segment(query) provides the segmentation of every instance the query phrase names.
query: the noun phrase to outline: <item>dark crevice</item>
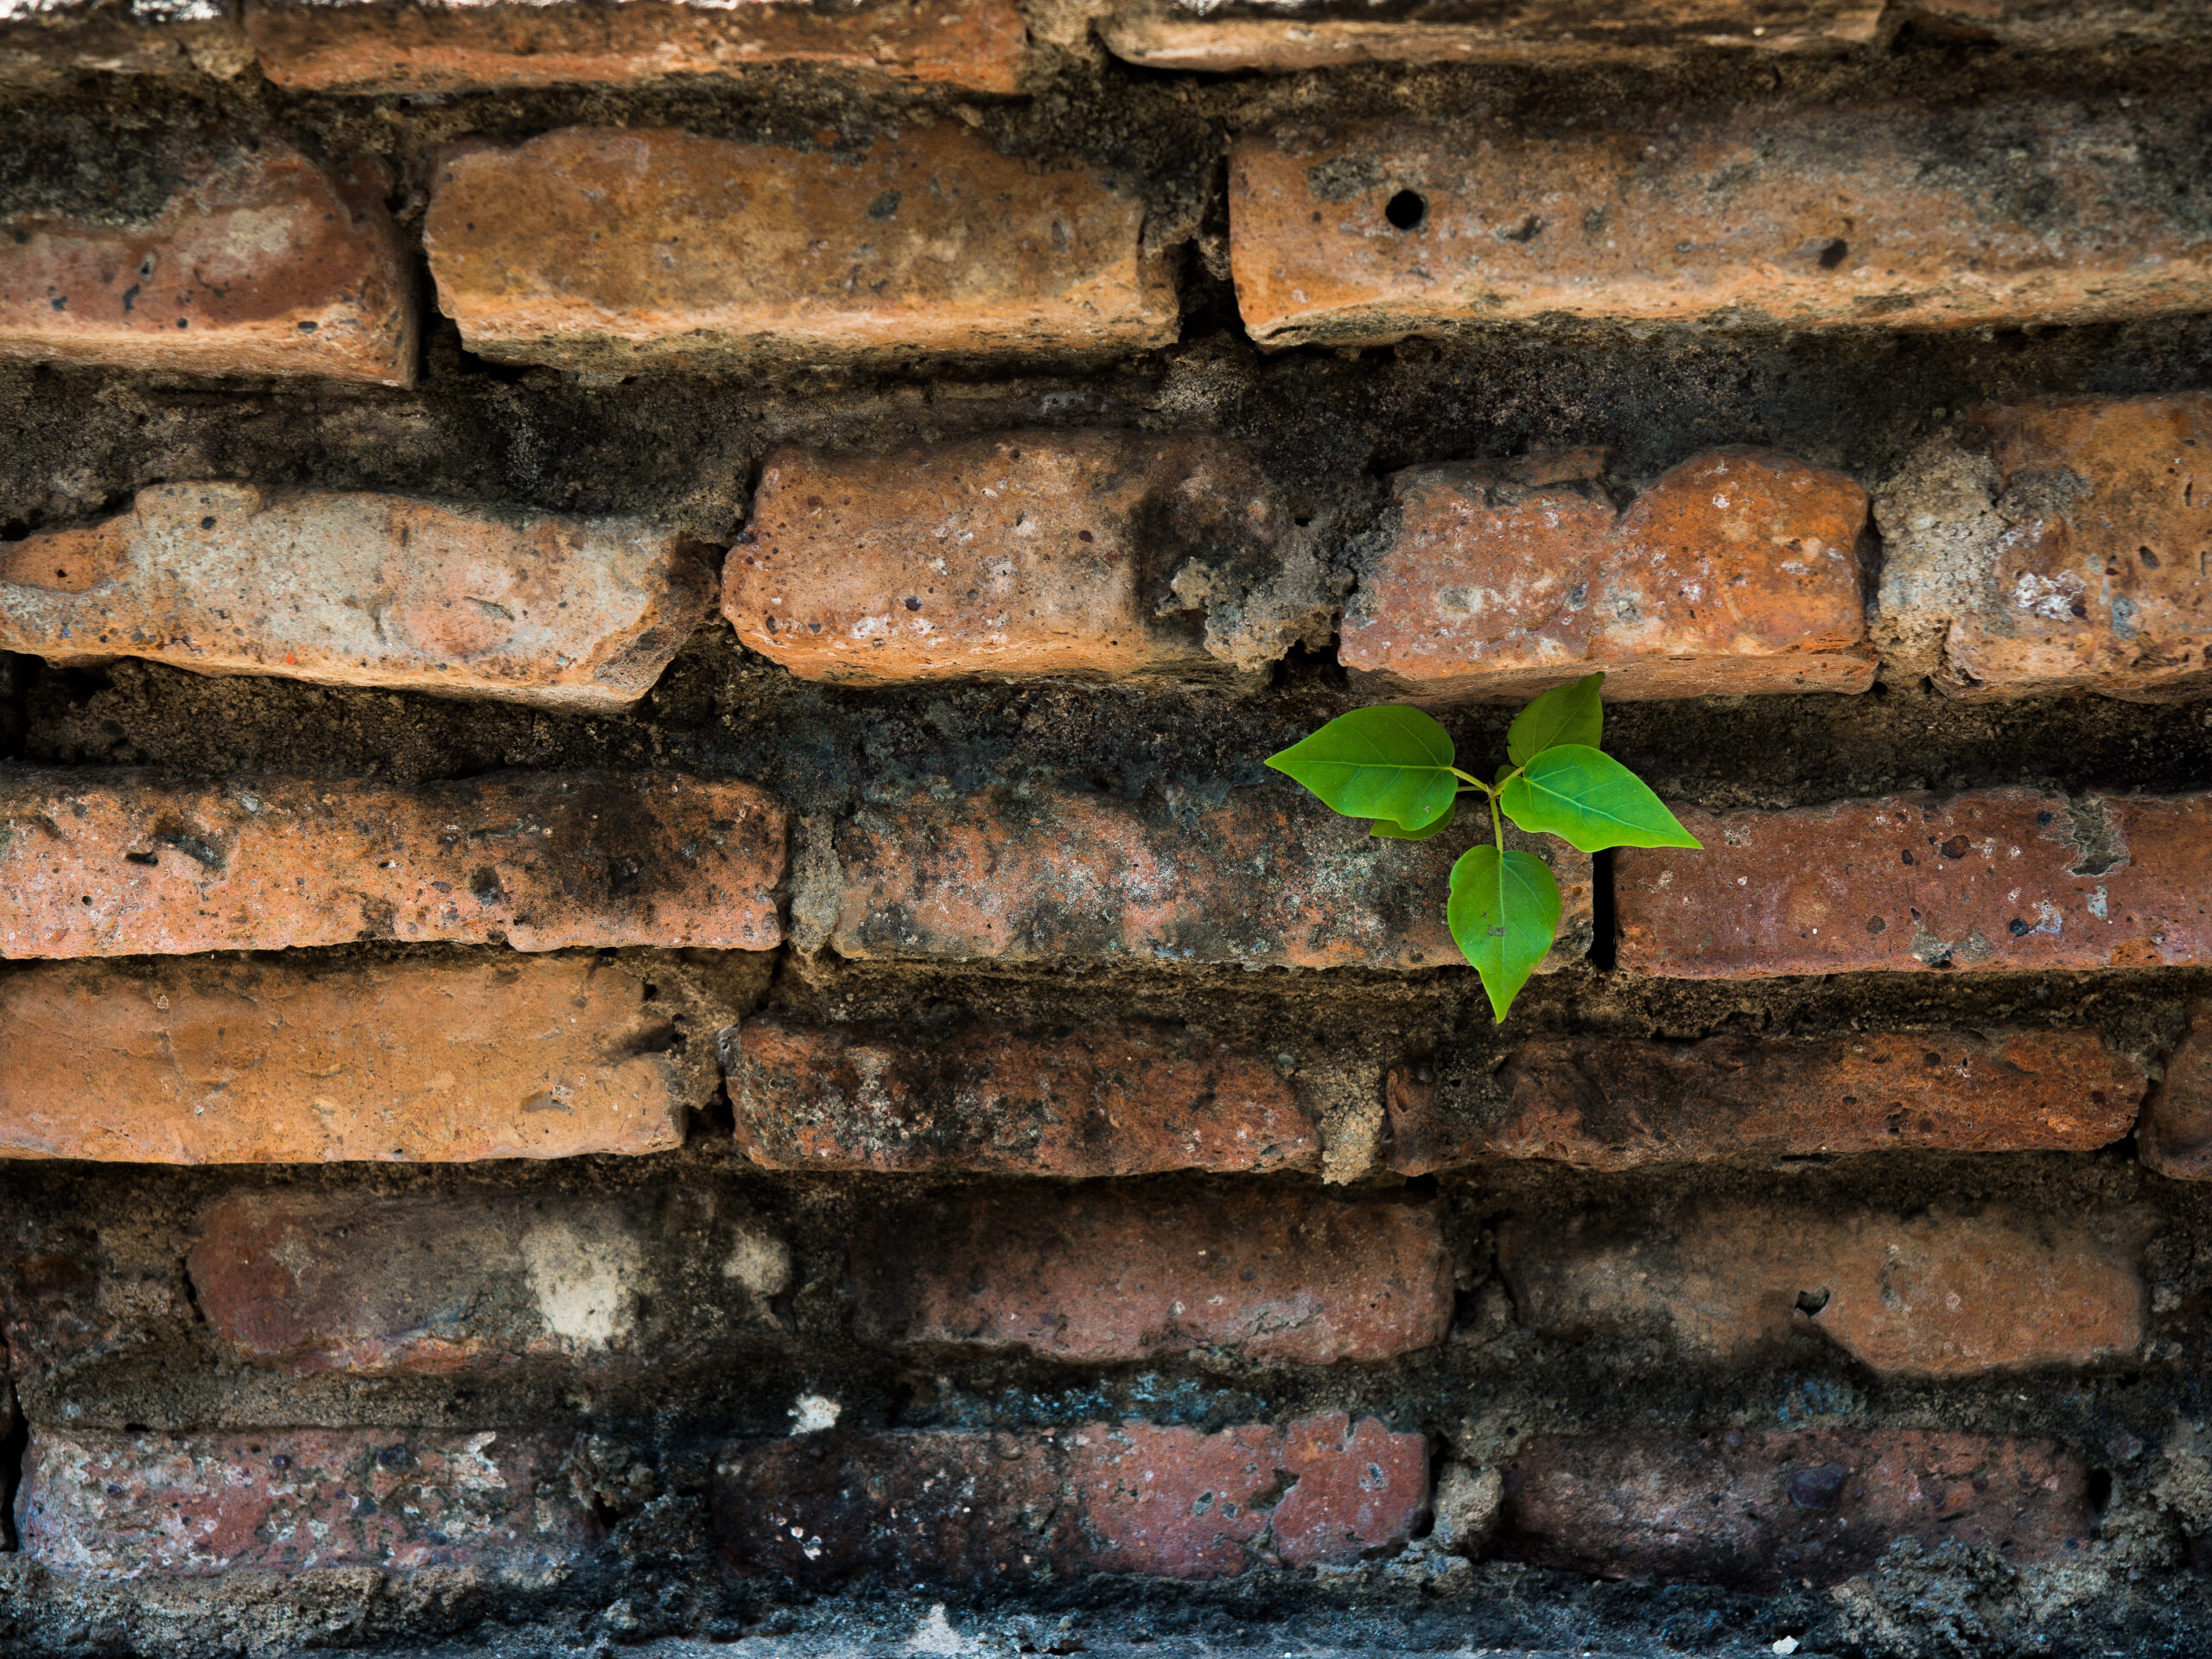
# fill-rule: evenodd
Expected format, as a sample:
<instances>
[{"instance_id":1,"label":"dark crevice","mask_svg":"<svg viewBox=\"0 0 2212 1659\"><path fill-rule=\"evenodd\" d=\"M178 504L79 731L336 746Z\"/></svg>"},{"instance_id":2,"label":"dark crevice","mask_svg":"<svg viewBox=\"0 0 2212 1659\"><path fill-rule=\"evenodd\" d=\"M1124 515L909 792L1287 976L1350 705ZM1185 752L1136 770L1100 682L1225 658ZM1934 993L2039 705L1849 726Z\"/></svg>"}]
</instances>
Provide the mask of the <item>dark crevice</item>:
<instances>
[{"instance_id":1,"label":"dark crevice","mask_svg":"<svg viewBox=\"0 0 2212 1659\"><path fill-rule=\"evenodd\" d=\"M1592 854L1592 937L1587 957L1593 969L1608 974L1615 969L1617 959L1617 905L1614 889L1615 872L1614 853L1609 849Z\"/></svg>"},{"instance_id":2,"label":"dark crevice","mask_svg":"<svg viewBox=\"0 0 2212 1659\"><path fill-rule=\"evenodd\" d=\"M9 1433L0 1440L0 1553L16 1553L22 1547L16 1517L17 1497L27 1462L29 1434L28 1421L22 1415L10 1385L0 1384L7 1389L6 1402L11 1421Z\"/></svg>"}]
</instances>

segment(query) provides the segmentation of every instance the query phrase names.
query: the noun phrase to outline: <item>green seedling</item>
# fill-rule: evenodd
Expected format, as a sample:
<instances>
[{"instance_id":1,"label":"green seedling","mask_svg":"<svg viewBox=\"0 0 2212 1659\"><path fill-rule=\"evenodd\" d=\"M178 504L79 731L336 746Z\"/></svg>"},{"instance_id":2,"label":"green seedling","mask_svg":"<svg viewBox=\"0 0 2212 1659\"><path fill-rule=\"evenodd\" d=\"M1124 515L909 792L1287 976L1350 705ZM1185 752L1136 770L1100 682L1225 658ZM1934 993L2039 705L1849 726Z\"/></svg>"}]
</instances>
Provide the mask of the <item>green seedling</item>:
<instances>
[{"instance_id":1,"label":"green seedling","mask_svg":"<svg viewBox=\"0 0 2212 1659\"><path fill-rule=\"evenodd\" d=\"M1554 835L1586 854L1618 847L1700 847L1645 784L1602 750L1602 673L1538 696L1513 721L1507 735L1509 761L1490 783L1455 766L1452 741L1434 718L1414 708L1393 705L1361 709L1342 716L1265 762L1303 785L1340 815L1372 821L1370 834L1385 839L1427 840L1452 826L1459 796L1473 791L1486 797L1493 844L1475 846L1457 860L1451 874L1446 919L1456 943L1477 970L1499 1023L1554 940L1562 912L1557 883L1541 858L1504 846L1503 818L1526 831Z\"/></svg>"}]
</instances>

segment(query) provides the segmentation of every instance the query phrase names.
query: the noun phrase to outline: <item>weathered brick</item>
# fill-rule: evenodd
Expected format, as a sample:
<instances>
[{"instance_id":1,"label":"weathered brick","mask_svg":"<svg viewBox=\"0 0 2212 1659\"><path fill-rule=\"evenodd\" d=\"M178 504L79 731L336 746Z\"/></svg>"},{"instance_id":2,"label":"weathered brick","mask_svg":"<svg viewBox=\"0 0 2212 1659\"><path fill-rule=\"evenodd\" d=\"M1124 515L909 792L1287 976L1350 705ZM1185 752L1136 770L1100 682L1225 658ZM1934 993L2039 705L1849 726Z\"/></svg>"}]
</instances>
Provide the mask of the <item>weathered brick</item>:
<instances>
[{"instance_id":1,"label":"weathered brick","mask_svg":"<svg viewBox=\"0 0 2212 1659\"><path fill-rule=\"evenodd\" d=\"M114 4L106 0L0 0L0 85L46 82L86 72L115 74L207 74L232 79L252 67L253 52L237 19L233 0L163 0L158 4Z\"/></svg>"},{"instance_id":2,"label":"weathered brick","mask_svg":"<svg viewBox=\"0 0 2212 1659\"><path fill-rule=\"evenodd\" d=\"M1194 1351L1225 1351L1250 1363L1317 1364L1380 1359L1440 1342L1452 1313L1452 1269L1432 1205L1403 1197L1355 1198L1282 1190L1152 1193L1079 1188L972 1198L944 1209L887 1211L873 1218L851 1247L850 1275L857 1303L856 1328L868 1340L901 1345L1026 1351L1066 1362L1109 1363Z\"/></svg>"},{"instance_id":3,"label":"weathered brick","mask_svg":"<svg viewBox=\"0 0 2212 1659\"><path fill-rule=\"evenodd\" d=\"M0 1156L68 1158L134 1163L298 1163L359 1160L435 1161L663 1151L683 1144L686 1109L703 1106L715 1086L711 1071L673 1052L671 1006L653 1003L638 971L584 957L469 963L363 962L300 967L264 962L183 960L126 967L87 963L17 968L0 978Z\"/></svg>"},{"instance_id":4,"label":"weathered brick","mask_svg":"<svg viewBox=\"0 0 2212 1659\"><path fill-rule=\"evenodd\" d=\"M664 773L513 773L410 787L370 781L236 776L214 784L118 768L105 771L18 771L0 782L0 885L15 900L0 916L0 956L53 957L327 945L367 940L504 942L522 951L626 944L768 950L781 939L777 891L785 869L784 814L752 785Z\"/></svg>"},{"instance_id":5,"label":"weathered brick","mask_svg":"<svg viewBox=\"0 0 2212 1659\"><path fill-rule=\"evenodd\" d=\"M1879 511L1886 543L1878 627L1892 678L1927 675L1948 695L1968 697L2088 691L2144 702L2201 696L2212 683L2212 624L2201 563L2212 509L2212 393L2128 399L2077 398L1973 412L1958 432L1930 443L1885 488Z\"/></svg>"},{"instance_id":6,"label":"weathered brick","mask_svg":"<svg viewBox=\"0 0 2212 1659\"><path fill-rule=\"evenodd\" d=\"M897 1580L1015 1580L1107 1573L1189 1580L1230 1577L1270 1561L1299 1567L1357 1560L1401 1543L1424 1517L1429 1493L1425 1438L1336 1413L1283 1426L1243 1425L1215 1433L1131 1422L1015 1432L828 1433L726 1448L718 1468L713 1504L723 1556L737 1571L825 1584L866 1568Z\"/></svg>"},{"instance_id":7,"label":"weathered brick","mask_svg":"<svg viewBox=\"0 0 2212 1659\"><path fill-rule=\"evenodd\" d=\"M2212 15L2202 4L2173 4L2163 0L1916 0L1904 10L1903 19L1926 34L1978 43L1999 43L2030 51L2075 52L2124 43L2135 46L2199 44L2212 35Z\"/></svg>"},{"instance_id":8,"label":"weathered brick","mask_svg":"<svg viewBox=\"0 0 2212 1659\"><path fill-rule=\"evenodd\" d=\"M725 1061L739 1143L756 1164L783 1170L969 1171L1093 1179L1192 1168L1230 1172L1319 1168L1319 1127L1292 1083L1260 1052L1182 1027L1129 1023L1047 1030L976 1025L938 1031L901 1027L818 1027L772 1014L749 1020L724 1038Z\"/></svg>"},{"instance_id":9,"label":"weathered brick","mask_svg":"<svg viewBox=\"0 0 2212 1659\"><path fill-rule=\"evenodd\" d=\"M1766 1356L1796 1332L1817 1332L1876 1372L1939 1377L2038 1366L2082 1365L2127 1357L2140 1343L2144 1313L2136 1224L2131 1217L2038 1217L1999 1207L1932 1207L1913 1215L1748 1202L1715 1202L1662 1220L1592 1213L1516 1217L1500 1227L1498 1259L1526 1325L1548 1334L1573 1338L1604 1335L1662 1341L1685 1357L1733 1363Z\"/></svg>"},{"instance_id":10,"label":"weathered brick","mask_svg":"<svg viewBox=\"0 0 2212 1659\"><path fill-rule=\"evenodd\" d=\"M1153 67L1214 72L1251 70L1285 72L1362 61L1579 62L1594 59L1670 57L1687 49L1730 48L1783 52L1840 50L1872 41L1884 10L1877 0L1784 0L1784 3L1750 3L1745 0L1638 0L1637 3L1595 8L1559 0L1518 0L1471 14L1427 8L1382 16L1356 0L1325 0L1322 5L1268 3L1234 9L1208 6L1200 0L1120 0L1101 24L1102 37L1117 56ZM1943 5L1976 5L1980 0L1942 0Z\"/></svg>"},{"instance_id":11,"label":"weathered brick","mask_svg":"<svg viewBox=\"0 0 2212 1659\"><path fill-rule=\"evenodd\" d=\"M647 693L706 612L711 585L701 548L637 519L565 516L442 504L390 495L194 482L141 490L131 512L91 525L45 531L0 546L0 648L79 664L122 657L145 658L207 674L270 675L331 684L401 688L582 710L618 710Z\"/></svg>"},{"instance_id":12,"label":"weathered brick","mask_svg":"<svg viewBox=\"0 0 2212 1659\"><path fill-rule=\"evenodd\" d=\"M2164 1077L2151 1088L2137 1129L2137 1146L2143 1162L2161 1174L2183 1180L2212 1179L2212 1002L2199 1001L2190 1005L2188 1031L2167 1059Z\"/></svg>"},{"instance_id":13,"label":"weathered brick","mask_svg":"<svg viewBox=\"0 0 2212 1659\"><path fill-rule=\"evenodd\" d=\"M1382 841L1288 787L1267 786L1209 804L1194 799L1137 803L1066 791L991 789L963 798L915 793L865 805L834 832L840 889L827 943L853 958L1032 961L1079 959L1405 969L1465 964L1444 923L1450 866L1465 844L1450 836L1420 843ZM1551 838L1510 835L1550 863L1563 893L1561 938L1543 965L1549 969L1586 954L1591 933L1591 862Z\"/></svg>"},{"instance_id":14,"label":"weathered brick","mask_svg":"<svg viewBox=\"0 0 2212 1659\"><path fill-rule=\"evenodd\" d=\"M462 0L429 7L340 0L246 0L245 25L270 80L298 90L391 93L649 80L673 75L709 75L780 63L805 63L995 92L1017 91L1027 40L1021 13L1009 0L954 0L925 5L908 0L878 0L832 11L796 3L710 4L693 0L634 0L617 6Z\"/></svg>"},{"instance_id":15,"label":"weathered brick","mask_svg":"<svg viewBox=\"0 0 2212 1659\"><path fill-rule=\"evenodd\" d=\"M2095 1150L2126 1137L2147 1084L2139 1064L2107 1048L2094 1031L1985 1030L1981 1032L1878 1033L1821 1042L1717 1037L1684 1045L1587 1035L1534 1040L1516 1051L1498 1074L1496 1095L1466 1106L1446 1107L1430 1067L1409 1063L1394 1069L1386 1082L1392 1169L1414 1176L1490 1158L1540 1158L1607 1172L1666 1162L1911 1149L1970 1152Z\"/></svg>"},{"instance_id":16,"label":"weathered brick","mask_svg":"<svg viewBox=\"0 0 2212 1659\"><path fill-rule=\"evenodd\" d=\"M1020 433L871 455L815 456L784 449L766 462L749 529L726 559L722 608L743 643L805 678L866 683L958 677L1177 676L1212 671L1247 653L1208 634L1200 613L1225 567L1273 567L1296 535L1284 499L1241 447L1208 435L1160 439L1104 432Z\"/></svg>"},{"instance_id":17,"label":"weathered brick","mask_svg":"<svg viewBox=\"0 0 2212 1659\"><path fill-rule=\"evenodd\" d=\"M216 1338L243 1361L296 1374L499 1374L531 1360L597 1370L664 1366L695 1356L716 1338L775 1332L771 1300L789 1289L790 1249L779 1231L698 1193L571 1196L505 1191L405 1195L310 1191L243 1193L219 1199L206 1211L187 1264L198 1303Z\"/></svg>"},{"instance_id":18,"label":"weathered brick","mask_svg":"<svg viewBox=\"0 0 2212 1659\"><path fill-rule=\"evenodd\" d=\"M1137 349L1171 342L1179 315L1165 263L1140 246L1144 206L1128 177L1086 166L1007 157L957 122L926 128L855 154L749 144L664 130L562 130L508 147L473 140L440 159L423 235L441 303L471 351L495 360L602 371L701 365L791 350L824 355Z\"/></svg>"},{"instance_id":19,"label":"weathered brick","mask_svg":"<svg viewBox=\"0 0 2212 1659\"><path fill-rule=\"evenodd\" d=\"M1682 977L1741 977L1863 971L2075 969L2197 963L2212 959L2212 797L2075 797L2011 787L1949 797L1893 796L1778 811L1676 812L1704 851L1622 850L1615 862L1619 966L1638 972Z\"/></svg>"},{"instance_id":20,"label":"weathered brick","mask_svg":"<svg viewBox=\"0 0 2212 1659\"><path fill-rule=\"evenodd\" d=\"M1732 449L1701 454L1661 476L1623 513L1591 484L1599 458L1587 451L1494 465L1456 463L1414 468L1392 479L1399 517L1392 537L1370 559L1344 618L1340 661L1414 696L1520 698L1591 671L1606 672L1605 696L1614 699L1814 690L1859 691L1872 682L1876 660L1866 639L1865 584L1872 563L1866 492L1846 475L1761 450Z\"/></svg>"},{"instance_id":21,"label":"weathered brick","mask_svg":"<svg viewBox=\"0 0 2212 1659\"><path fill-rule=\"evenodd\" d=\"M360 1565L402 1572L431 1567L473 1567L498 1580L544 1584L558 1577L597 1542L599 1525L560 1474L565 1439L505 1430L461 1435L417 1431L277 1429L251 1433L175 1434L67 1430L41 1425L32 1431L22 1503L23 1552L48 1571L80 1580L197 1577L245 1568L290 1572Z\"/></svg>"},{"instance_id":22,"label":"weathered brick","mask_svg":"<svg viewBox=\"0 0 2212 1659\"><path fill-rule=\"evenodd\" d=\"M2041 100L1958 111L1910 105L1819 105L1786 113L1747 106L1720 118L1642 132L1584 126L1542 136L1487 124L1441 127L1374 121L1326 133L1288 126L1237 142L1230 173L1231 263L1240 308L1250 335L1263 345L1385 343L1443 326L1562 316L1652 320L1732 317L1789 326L1953 327L2116 318L2202 309L2212 297L2212 274L2190 251L2196 233L2179 198L2157 181L2189 141L2190 112L2150 103L2094 111Z\"/></svg>"},{"instance_id":23,"label":"weathered brick","mask_svg":"<svg viewBox=\"0 0 2212 1659\"><path fill-rule=\"evenodd\" d=\"M273 139L219 134L162 156L161 190L131 213L69 214L0 201L0 359L68 361L221 376L308 376L395 385L412 385L416 349L411 279L383 197L388 182L378 164L363 161L327 168Z\"/></svg>"},{"instance_id":24,"label":"weathered brick","mask_svg":"<svg viewBox=\"0 0 2212 1659\"><path fill-rule=\"evenodd\" d=\"M2083 1551L2093 1535L2088 1469L2078 1456L2050 1440L1916 1429L1872 1428L1829 1431L1642 1432L1590 1437L1540 1437L1524 1445L1507 1475L1504 1553L1524 1560L1613 1578L1692 1579L1770 1591L1784 1584L1827 1586L1868 1570L1897 1539L1994 1550L2017 1563L2069 1559Z\"/></svg>"}]
</instances>

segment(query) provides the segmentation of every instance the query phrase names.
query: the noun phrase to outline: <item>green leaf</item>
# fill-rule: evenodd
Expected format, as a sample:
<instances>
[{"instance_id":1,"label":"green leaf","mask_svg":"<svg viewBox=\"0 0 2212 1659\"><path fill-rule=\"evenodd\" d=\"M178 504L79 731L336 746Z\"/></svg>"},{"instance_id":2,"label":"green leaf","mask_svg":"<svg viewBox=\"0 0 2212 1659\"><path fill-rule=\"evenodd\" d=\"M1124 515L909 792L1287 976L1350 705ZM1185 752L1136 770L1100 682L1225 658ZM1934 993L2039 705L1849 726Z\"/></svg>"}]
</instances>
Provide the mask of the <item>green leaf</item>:
<instances>
[{"instance_id":1,"label":"green leaf","mask_svg":"<svg viewBox=\"0 0 2212 1659\"><path fill-rule=\"evenodd\" d=\"M1581 852L1592 852L1615 847L1700 847L1648 786L1620 763L1588 745L1567 745L1542 751L1499 794L1500 807L1522 830L1559 836Z\"/></svg>"},{"instance_id":2,"label":"green leaf","mask_svg":"<svg viewBox=\"0 0 2212 1659\"><path fill-rule=\"evenodd\" d=\"M1605 676L1599 672L1545 692L1529 703L1512 721L1507 735L1508 755L1517 765L1524 766L1541 752L1563 745L1579 745L1596 748L1601 747L1602 710L1599 691Z\"/></svg>"},{"instance_id":3,"label":"green leaf","mask_svg":"<svg viewBox=\"0 0 2212 1659\"><path fill-rule=\"evenodd\" d=\"M1449 810L1459 786L1451 767L1454 747L1441 726L1426 713L1408 707L1390 705L1357 709L1332 721L1301 741L1268 759L1266 764L1300 782L1338 812L1349 817L1387 820L1411 830L1425 829Z\"/></svg>"},{"instance_id":4,"label":"green leaf","mask_svg":"<svg viewBox=\"0 0 2212 1659\"><path fill-rule=\"evenodd\" d=\"M1497 1021L1502 1024L1509 1007L1555 940L1561 913L1560 893L1548 868L1535 855L1519 851L1499 852L1494 846L1477 846L1461 857L1452 869L1446 921L1458 944L1478 973Z\"/></svg>"},{"instance_id":5,"label":"green leaf","mask_svg":"<svg viewBox=\"0 0 2212 1659\"><path fill-rule=\"evenodd\" d=\"M1409 841L1425 841L1432 838L1451 825L1456 815L1456 802L1447 808L1444 816L1427 826L1416 830L1408 830L1401 824L1387 820L1378 820L1371 827L1370 833L1374 837Z\"/></svg>"}]
</instances>

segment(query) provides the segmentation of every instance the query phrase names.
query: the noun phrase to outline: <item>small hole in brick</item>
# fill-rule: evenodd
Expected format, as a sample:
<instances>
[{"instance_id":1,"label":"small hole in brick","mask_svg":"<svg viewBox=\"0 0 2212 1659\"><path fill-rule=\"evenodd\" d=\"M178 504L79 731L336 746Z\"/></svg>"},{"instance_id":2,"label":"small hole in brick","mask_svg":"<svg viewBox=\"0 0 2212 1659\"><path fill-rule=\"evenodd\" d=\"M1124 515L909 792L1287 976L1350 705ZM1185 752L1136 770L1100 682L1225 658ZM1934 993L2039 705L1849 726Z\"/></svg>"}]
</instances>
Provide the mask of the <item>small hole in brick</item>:
<instances>
[{"instance_id":1,"label":"small hole in brick","mask_svg":"<svg viewBox=\"0 0 2212 1659\"><path fill-rule=\"evenodd\" d=\"M1827 1288L1815 1291L1800 1291L1795 1298L1795 1307L1810 1316L1817 1315L1825 1308L1830 1298L1830 1293Z\"/></svg>"},{"instance_id":2,"label":"small hole in brick","mask_svg":"<svg viewBox=\"0 0 2212 1659\"><path fill-rule=\"evenodd\" d=\"M1403 190L1393 195L1385 206L1384 215L1389 225L1402 231L1414 231L1424 223L1427 213L1427 204L1424 197L1415 191Z\"/></svg>"},{"instance_id":3,"label":"small hole in brick","mask_svg":"<svg viewBox=\"0 0 2212 1659\"><path fill-rule=\"evenodd\" d=\"M1834 270L1847 257L1849 251L1847 242L1840 238L1834 238L1826 244L1818 257L1817 263L1821 270Z\"/></svg>"}]
</instances>

